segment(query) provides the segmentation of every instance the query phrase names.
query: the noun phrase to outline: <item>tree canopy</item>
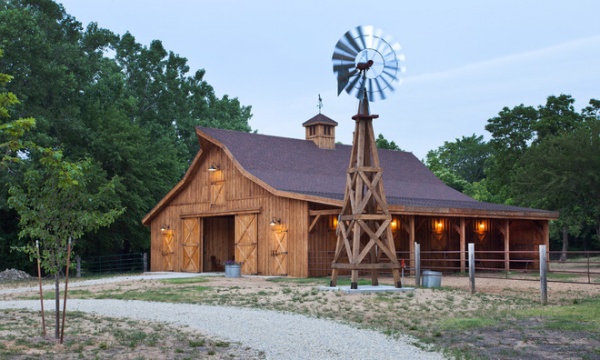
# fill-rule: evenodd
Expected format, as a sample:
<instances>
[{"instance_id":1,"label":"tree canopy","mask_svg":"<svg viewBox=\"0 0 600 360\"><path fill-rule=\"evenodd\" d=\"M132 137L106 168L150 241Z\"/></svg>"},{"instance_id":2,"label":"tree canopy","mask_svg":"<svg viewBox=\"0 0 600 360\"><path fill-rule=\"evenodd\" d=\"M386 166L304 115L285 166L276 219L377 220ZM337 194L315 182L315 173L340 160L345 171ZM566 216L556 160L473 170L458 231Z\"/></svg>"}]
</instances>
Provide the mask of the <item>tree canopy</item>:
<instances>
[{"instance_id":1,"label":"tree canopy","mask_svg":"<svg viewBox=\"0 0 600 360\"><path fill-rule=\"evenodd\" d=\"M558 96L549 96L545 104L538 107L519 105L512 108L504 107L497 116L489 119L485 129L492 135L488 143L480 136L464 137L453 142L448 142L427 154L426 165L447 184L480 200L560 211L560 220L553 223L553 239L557 241L562 230L579 240L578 246L583 248L600 247L600 164L599 132L600 122L600 101L591 98L588 105L579 112L574 109L575 99L568 95L562 94ZM589 242L594 232L596 241Z\"/></svg>"},{"instance_id":2,"label":"tree canopy","mask_svg":"<svg viewBox=\"0 0 600 360\"><path fill-rule=\"evenodd\" d=\"M0 71L14 77L4 92L12 94L21 101L11 103L10 114L15 119L36 118L37 128L24 134L22 141L30 141L46 148L61 149L64 160L73 163L86 160L90 169L94 169L90 183L100 183L102 178L119 178L120 185L113 189L125 210L111 225L84 236L80 242L83 255L149 250L149 231L141 225L141 219L178 181L199 149L194 127L200 125L250 132L251 107L240 105L238 99L225 95L218 97L212 87L203 80L205 70L191 71L185 58L165 49L160 40L154 40L147 46L137 42L133 34L118 35L91 22L86 29L60 5L50 0L10 0L0 3L0 47L5 55L0 60ZM0 172L0 196L3 200L0 206L0 234L3 244L0 248L0 260L8 266L13 265L7 248L18 244L16 212L6 206L9 186L23 182L31 163L22 163L11 172ZM8 140L4 136L1 143L5 148Z\"/></svg>"},{"instance_id":3,"label":"tree canopy","mask_svg":"<svg viewBox=\"0 0 600 360\"><path fill-rule=\"evenodd\" d=\"M376 146L377 148L384 149L400 151L402 151L402 149L393 141L389 141L381 134L379 134L377 138L376 140L375 138Z\"/></svg>"},{"instance_id":4,"label":"tree canopy","mask_svg":"<svg viewBox=\"0 0 600 360\"><path fill-rule=\"evenodd\" d=\"M490 153L489 144L484 141L482 136L473 135L469 137L464 136L454 142L446 142L436 150L429 151L426 156L426 165L441 179L450 186L460 191L464 191L468 184L476 183L484 179L484 164Z\"/></svg>"}]
</instances>

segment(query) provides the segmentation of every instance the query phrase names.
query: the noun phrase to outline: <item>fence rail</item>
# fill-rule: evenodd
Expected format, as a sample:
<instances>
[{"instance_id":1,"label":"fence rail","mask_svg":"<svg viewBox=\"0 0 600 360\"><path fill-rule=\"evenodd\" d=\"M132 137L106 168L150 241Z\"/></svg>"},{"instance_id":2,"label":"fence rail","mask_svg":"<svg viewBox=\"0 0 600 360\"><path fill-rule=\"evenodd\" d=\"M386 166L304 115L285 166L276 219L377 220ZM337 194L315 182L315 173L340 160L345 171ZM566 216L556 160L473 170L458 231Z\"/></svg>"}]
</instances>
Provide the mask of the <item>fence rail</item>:
<instances>
[{"instance_id":1,"label":"fence rail","mask_svg":"<svg viewBox=\"0 0 600 360\"><path fill-rule=\"evenodd\" d=\"M476 278L500 278L517 280L540 281L540 261L537 249L530 250L507 251L474 251ZM560 262L561 251L549 251L547 263L547 276L548 282L558 282L581 283L600 285L600 251L573 251L567 252L567 260ZM420 269L439 271L447 274L468 272L468 250L463 254L459 251L420 251ZM331 272L331 265L334 255L334 251L326 251L316 252L309 252L309 276L329 276ZM408 260L416 257L408 252L397 252L397 258L400 260L404 259L406 265L407 275L413 275L417 264ZM368 271L358 271L361 276L369 275ZM390 271L379 271L383 275L391 275ZM346 275L351 273L341 271L339 275ZM464 258L464 263L460 260Z\"/></svg>"},{"instance_id":2,"label":"fence rail","mask_svg":"<svg viewBox=\"0 0 600 360\"><path fill-rule=\"evenodd\" d=\"M132 253L130 254L116 254L103 256L89 257L81 259L77 258L77 272L78 276L82 273L116 273L139 272L145 272L147 269L147 253Z\"/></svg>"}]
</instances>

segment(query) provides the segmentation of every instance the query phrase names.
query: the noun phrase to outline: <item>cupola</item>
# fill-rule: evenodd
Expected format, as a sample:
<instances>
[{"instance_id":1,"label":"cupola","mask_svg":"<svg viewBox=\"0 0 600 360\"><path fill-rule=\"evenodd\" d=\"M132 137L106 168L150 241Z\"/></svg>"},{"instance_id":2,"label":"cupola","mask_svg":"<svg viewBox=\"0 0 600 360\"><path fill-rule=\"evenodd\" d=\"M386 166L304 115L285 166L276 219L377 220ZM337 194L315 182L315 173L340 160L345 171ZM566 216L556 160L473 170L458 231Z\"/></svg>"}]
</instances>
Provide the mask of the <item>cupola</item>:
<instances>
[{"instance_id":1,"label":"cupola","mask_svg":"<svg viewBox=\"0 0 600 360\"><path fill-rule=\"evenodd\" d=\"M337 122L326 116L320 113L319 114L308 120L302 124L306 129L306 140L312 140L320 149L335 149L335 128L338 124Z\"/></svg>"}]
</instances>

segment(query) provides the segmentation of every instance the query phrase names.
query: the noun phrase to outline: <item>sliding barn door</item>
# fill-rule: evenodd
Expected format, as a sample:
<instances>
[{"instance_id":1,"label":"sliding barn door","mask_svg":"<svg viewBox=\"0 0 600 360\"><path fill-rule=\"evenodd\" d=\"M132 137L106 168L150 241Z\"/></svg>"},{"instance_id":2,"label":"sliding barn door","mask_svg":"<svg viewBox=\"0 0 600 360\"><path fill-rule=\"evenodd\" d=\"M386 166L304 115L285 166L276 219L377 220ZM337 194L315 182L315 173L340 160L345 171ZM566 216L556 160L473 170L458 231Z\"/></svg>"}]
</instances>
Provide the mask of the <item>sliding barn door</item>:
<instances>
[{"instance_id":1,"label":"sliding barn door","mask_svg":"<svg viewBox=\"0 0 600 360\"><path fill-rule=\"evenodd\" d=\"M186 272L200 272L201 267L200 260L200 255L202 247L201 240L202 231L201 226L202 221L198 218L182 219L183 227L183 233L181 271Z\"/></svg>"},{"instance_id":2,"label":"sliding barn door","mask_svg":"<svg viewBox=\"0 0 600 360\"><path fill-rule=\"evenodd\" d=\"M241 270L242 274L257 274L257 237L258 233L257 228L257 214L250 214L248 215L236 215L235 238L235 260L242 263L242 267Z\"/></svg>"}]
</instances>

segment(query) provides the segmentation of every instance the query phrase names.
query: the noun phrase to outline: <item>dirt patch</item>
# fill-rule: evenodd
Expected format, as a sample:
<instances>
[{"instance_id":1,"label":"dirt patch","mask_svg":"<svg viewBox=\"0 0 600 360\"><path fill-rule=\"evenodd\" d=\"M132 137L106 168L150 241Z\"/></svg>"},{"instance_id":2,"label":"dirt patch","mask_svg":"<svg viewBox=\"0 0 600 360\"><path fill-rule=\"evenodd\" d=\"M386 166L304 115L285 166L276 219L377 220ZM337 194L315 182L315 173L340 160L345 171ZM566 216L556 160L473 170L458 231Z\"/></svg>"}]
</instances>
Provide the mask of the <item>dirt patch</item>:
<instances>
[{"instance_id":1,"label":"dirt patch","mask_svg":"<svg viewBox=\"0 0 600 360\"><path fill-rule=\"evenodd\" d=\"M443 339L439 339L439 344L449 349L467 350L471 353L489 359L554 359L558 360L569 359L600 359L600 341L599 334L579 331L564 331L548 330L547 321L539 318L527 318L529 319L511 320L505 321L500 325L484 328L479 328L475 331L467 331L455 333L443 333Z\"/></svg>"},{"instance_id":2,"label":"dirt patch","mask_svg":"<svg viewBox=\"0 0 600 360\"><path fill-rule=\"evenodd\" d=\"M69 312L63 345L54 336L54 323L51 314L47 314L47 336L41 334L41 318L39 313L20 310L0 310L2 321L0 328L0 359L18 359L29 358L52 359L191 359L203 358L220 359L264 359L264 354L238 344L208 336L184 327L168 326L164 324L104 317L78 312Z\"/></svg>"}]
</instances>

